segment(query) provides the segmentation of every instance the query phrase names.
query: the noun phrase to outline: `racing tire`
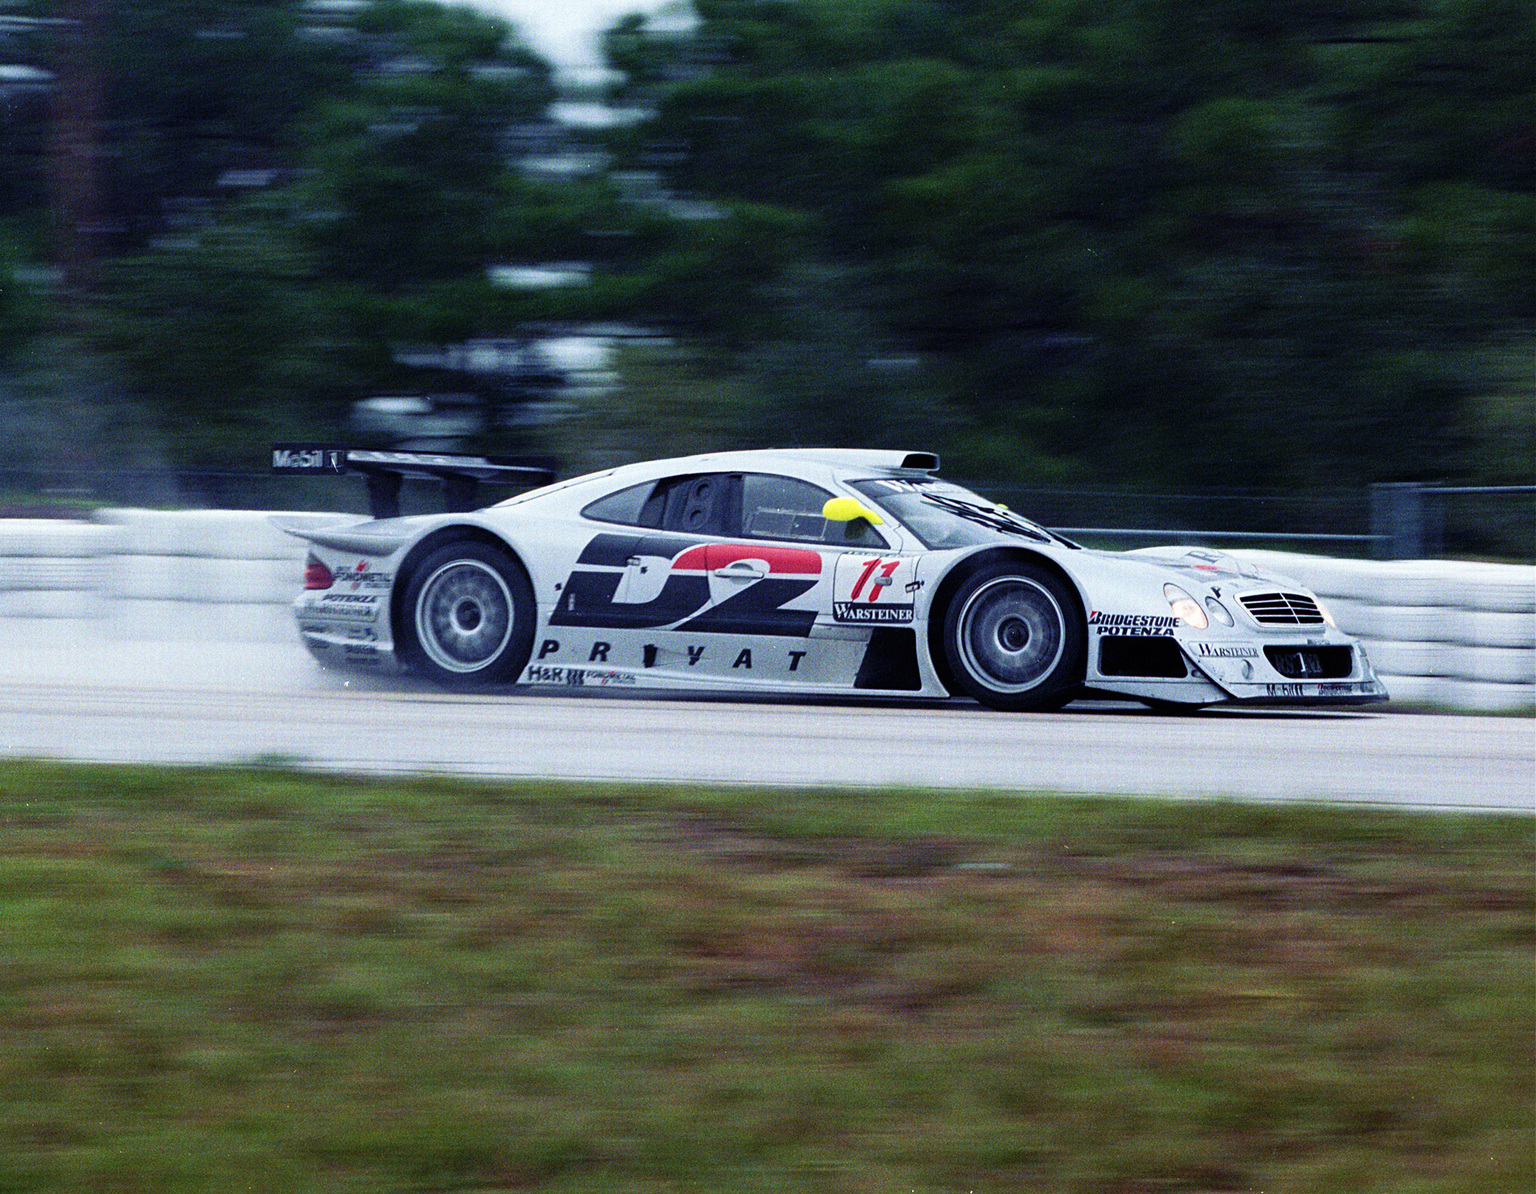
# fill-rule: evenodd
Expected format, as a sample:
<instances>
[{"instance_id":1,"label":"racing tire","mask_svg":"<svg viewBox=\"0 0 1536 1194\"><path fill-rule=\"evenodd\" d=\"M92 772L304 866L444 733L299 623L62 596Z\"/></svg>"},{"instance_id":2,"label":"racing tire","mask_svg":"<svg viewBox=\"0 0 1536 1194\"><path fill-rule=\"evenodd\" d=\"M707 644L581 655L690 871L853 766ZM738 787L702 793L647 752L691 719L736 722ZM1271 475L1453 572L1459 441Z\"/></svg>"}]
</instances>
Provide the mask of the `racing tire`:
<instances>
[{"instance_id":1,"label":"racing tire","mask_svg":"<svg viewBox=\"0 0 1536 1194\"><path fill-rule=\"evenodd\" d=\"M413 569L405 590L400 620L400 657L413 670L447 688L465 690L515 682L529 659L534 634L535 608L533 590L524 570L510 553L487 543L466 540L447 543L429 553Z\"/></svg>"},{"instance_id":2,"label":"racing tire","mask_svg":"<svg viewBox=\"0 0 1536 1194\"><path fill-rule=\"evenodd\" d=\"M994 709L1021 712L1058 710L1080 693L1085 674L1087 633L1081 603L1072 585L1052 572L1024 561L1008 560L981 567L962 583L949 602L944 615L942 640L945 660L955 688Z\"/></svg>"}]
</instances>

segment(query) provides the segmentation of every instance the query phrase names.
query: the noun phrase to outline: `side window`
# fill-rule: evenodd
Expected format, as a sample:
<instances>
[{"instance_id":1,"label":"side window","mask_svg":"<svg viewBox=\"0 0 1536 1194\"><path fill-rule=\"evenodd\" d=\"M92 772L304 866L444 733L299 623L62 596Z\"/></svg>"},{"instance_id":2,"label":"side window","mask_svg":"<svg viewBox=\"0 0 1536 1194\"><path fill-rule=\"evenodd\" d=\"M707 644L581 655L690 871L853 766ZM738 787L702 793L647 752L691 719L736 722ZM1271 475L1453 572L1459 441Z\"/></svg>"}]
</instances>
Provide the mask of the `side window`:
<instances>
[{"instance_id":1,"label":"side window","mask_svg":"<svg viewBox=\"0 0 1536 1194\"><path fill-rule=\"evenodd\" d=\"M799 479L771 475L747 474L742 477L743 495L742 531L744 536L854 546L886 547L885 541L869 523L861 519L848 523L830 522L821 515L822 508L832 494Z\"/></svg>"},{"instance_id":2,"label":"side window","mask_svg":"<svg viewBox=\"0 0 1536 1194\"><path fill-rule=\"evenodd\" d=\"M625 525L658 527L660 523L660 503L649 502L657 483L648 481L641 484L623 489L596 500L585 507L581 513L586 518ZM648 514L654 518L651 522L646 519Z\"/></svg>"},{"instance_id":3,"label":"side window","mask_svg":"<svg viewBox=\"0 0 1536 1194\"><path fill-rule=\"evenodd\" d=\"M663 479L655 483L653 491L641 501L633 524L687 534L724 536L738 534L739 514L739 478L729 474L695 474ZM624 495L622 491L600 501L616 500ZM582 512L591 518L597 502Z\"/></svg>"}]
</instances>

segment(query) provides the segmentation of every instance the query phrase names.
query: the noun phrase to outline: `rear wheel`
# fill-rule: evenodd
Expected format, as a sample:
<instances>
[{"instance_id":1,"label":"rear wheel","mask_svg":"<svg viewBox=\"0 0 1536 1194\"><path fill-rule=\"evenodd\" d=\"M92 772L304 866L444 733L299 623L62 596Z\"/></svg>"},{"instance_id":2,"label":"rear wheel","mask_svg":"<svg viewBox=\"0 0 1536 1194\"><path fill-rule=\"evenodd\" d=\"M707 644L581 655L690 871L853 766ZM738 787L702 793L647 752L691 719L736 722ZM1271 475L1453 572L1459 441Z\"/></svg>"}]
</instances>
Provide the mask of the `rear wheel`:
<instances>
[{"instance_id":1,"label":"rear wheel","mask_svg":"<svg viewBox=\"0 0 1536 1194\"><path fill-rule=\"evenodd\" d=\"M530 655L534 625L534 597L524 570L508 552L489 544L460 540L432 550L413 570L406 588L401 629L401 656L411 668L449 688L463 689L515 682Z\"/></svg>"},{"instance_id":2,"label":"rear wheel","mask_svg":"<svg viewBox=\"0 0 1536 1194\"><path fill-rule=\"evenodd\" d=\"M990 707L1011 711L1045 711L1059 708L1079 693L1085 672L1086 632L1077 595L1069 584L1045 568L1012 559L983 567L963 582L945 611L943 640L945 657L957 688Z\"/></svg>"}]
</instances>

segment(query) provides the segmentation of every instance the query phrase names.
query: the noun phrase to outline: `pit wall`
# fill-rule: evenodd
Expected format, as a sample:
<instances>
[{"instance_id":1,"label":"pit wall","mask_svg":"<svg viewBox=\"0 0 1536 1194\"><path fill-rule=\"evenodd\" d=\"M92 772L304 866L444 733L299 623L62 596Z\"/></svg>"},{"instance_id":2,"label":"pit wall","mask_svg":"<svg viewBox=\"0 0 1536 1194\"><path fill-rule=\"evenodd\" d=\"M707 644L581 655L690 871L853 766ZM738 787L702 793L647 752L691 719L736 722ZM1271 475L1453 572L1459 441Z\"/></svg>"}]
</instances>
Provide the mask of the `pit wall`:
<instances>
[{"instance_id":1,"label":"pit wall","mask_svg":"<svg viewBox=\"0 0 1536 1194\"><path fill-rule=\"evenodd\" d=\"M0 519L0 625L29 642L136 641L296 643L289 605L299 589L306 544L273 528L265 513L240 511L175 512L103 508L88 522ZM1323 598L1344 630L1361 638L1395 701L1474 711L1529 710L1536 706L1536 567L1451 561L1365 561L1256 550L1232 554L1301 581Z\"/></svg>"}]
</instances>

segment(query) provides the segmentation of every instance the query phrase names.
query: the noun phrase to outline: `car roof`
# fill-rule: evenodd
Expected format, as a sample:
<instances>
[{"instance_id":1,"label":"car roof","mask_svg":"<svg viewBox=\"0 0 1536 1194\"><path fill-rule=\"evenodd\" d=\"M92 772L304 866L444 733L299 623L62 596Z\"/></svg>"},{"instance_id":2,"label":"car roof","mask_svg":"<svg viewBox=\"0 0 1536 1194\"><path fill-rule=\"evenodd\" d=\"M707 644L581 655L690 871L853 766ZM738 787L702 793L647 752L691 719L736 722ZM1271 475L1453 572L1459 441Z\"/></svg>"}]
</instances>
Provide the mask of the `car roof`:
<instances>
[{"instance_id":1,"label":"car roof","mask_svg":"<svg viewBox=\"0 0 1536 1194\"><path fill-rule=\"evenodd\" d=\"M796 466L817 465L830 468L930 473L939 469L939 458L936 453L877 449L828 448L775 448L715 452L645 462L646 469L663 468L668 472L725 471L759 468L769 468L793 471Z\"/></svg>"},{"instance_id":2,"label":"car roof","mask_svg":"<svg viewBox=\"0 0 1536 1194\"><path fill-rule=\"evenodd\" d=\"M934 453L876 449L814 448L779 448L725 451L639 461L574 477L510 497L495 505L506 507L570 492L583 494L601 481L615 489L653 479L690 473L767 471L796 476L821 473L824 478L854 470L888 475L927 476L939 467L939 457Z\"/></svg>"}]
</instances>

